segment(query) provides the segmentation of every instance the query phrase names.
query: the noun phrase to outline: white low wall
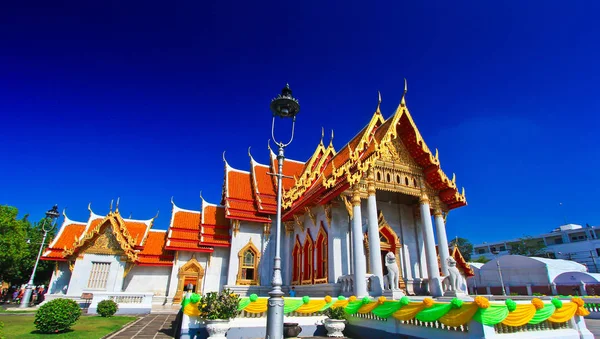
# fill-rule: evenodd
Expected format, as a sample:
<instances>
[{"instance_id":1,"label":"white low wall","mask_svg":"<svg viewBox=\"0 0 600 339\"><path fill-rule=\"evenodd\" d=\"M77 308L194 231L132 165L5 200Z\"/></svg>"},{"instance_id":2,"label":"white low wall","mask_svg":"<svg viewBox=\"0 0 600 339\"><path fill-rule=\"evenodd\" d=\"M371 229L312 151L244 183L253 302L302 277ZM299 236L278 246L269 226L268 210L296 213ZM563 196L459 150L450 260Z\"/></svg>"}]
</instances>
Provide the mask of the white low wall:
<instances>
[{"instance_id":1,"label":"white low wall","mask_svg":"<svg viewBox=\"0 0 600 339\"><path fill-rule=\"evenodd\" d=\"M97 314L97 309L98 303L104 300L112 300L118 304L118 310L116 314L149 314L152 310L152 305L153 293L139 293L117 292L98 292L93 294L93 298L88 309L88 314Z\"/></svg>"}]
</instances>

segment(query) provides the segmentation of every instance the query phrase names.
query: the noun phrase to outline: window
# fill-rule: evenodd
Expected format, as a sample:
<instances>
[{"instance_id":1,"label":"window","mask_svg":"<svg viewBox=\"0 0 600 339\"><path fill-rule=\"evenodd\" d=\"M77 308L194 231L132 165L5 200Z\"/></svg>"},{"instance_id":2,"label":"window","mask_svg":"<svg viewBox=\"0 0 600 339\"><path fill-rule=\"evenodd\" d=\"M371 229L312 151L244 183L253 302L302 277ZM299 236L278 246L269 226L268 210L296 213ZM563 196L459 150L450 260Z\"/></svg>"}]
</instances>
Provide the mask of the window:
<instances>
[{"instance_id":1,"label":"window","mask_svg":"<svg viewBox=\"0 0 600 339\"><path fill-rule=\"evenodd\" d=\"M292 284L301 284L301 278L302 256L302 247L300 243L298 235L296 235L296 239L292 254L293 263L292 274Z\"/></svg>"},{"instance_id":2,"label":"window","mask_svg":"<svg viewBox=\"0 0 600 339\"><path fill-rule=\"evenodd\" d=\"M322 222L321 223L321 227L317 237L316 246L317 253L316 262L316 272L315 279L314 283L327 283L328 273L328 238Z\"/></svg>"},{"instance_id":3,"label":"window","mask_svg":"<svg viewBox=\"0 0 600 339\"><path fill-rule=\"evenodd\" d=\"M506 251L506 246L500 246L500 251Z\"/></svg>"},{"instance_id":4,"label":"window","mask_svg":"<svg viewBox=\"0 0 600 339\"><path fill-rule=\"evenodd\" d=\"M254 245L251 240L250 240L246 246L239 251L238 255L239 259L239 263L237 284L244 285L258 285L258 266L260 258L260 253Z\"/></svg>"},{"instance_id":5,"label":"window","mask_svg":"<svg viewBox=\"0 0 600 339\"><path fill-rule=\"evenodd\" d=\"M106 289L107 282L110 270L110 263L104 262L92 262L92 267L90 275L87 286L87 288L94 289Z\"/></svg>"},{"instance_id":6,"label":"window","mask_svg":"<svg viewBox=\"0 0 600 339\"><path fill-rule=\"evenodd\" d=\"M312 284L313 273L314 263L314 243L311 236L310 237L310 232L307 232L304 243L303 250L303 267L302 284Z\"/></svg>"}]
</instances>

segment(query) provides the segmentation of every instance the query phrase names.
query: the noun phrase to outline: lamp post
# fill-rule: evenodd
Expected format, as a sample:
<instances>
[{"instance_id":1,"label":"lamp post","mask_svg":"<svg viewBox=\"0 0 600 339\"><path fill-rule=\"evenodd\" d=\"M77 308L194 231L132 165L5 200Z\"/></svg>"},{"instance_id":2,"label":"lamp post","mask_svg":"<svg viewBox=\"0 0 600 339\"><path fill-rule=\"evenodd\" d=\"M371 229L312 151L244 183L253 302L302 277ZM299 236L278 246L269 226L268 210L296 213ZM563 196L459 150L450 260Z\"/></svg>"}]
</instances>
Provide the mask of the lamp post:
<instances>
[{"instance_id":1,"label":"lamp post","mask_svg":"<svg viewBox=\"0 0 600 339\"><path fill-rule=\"evenodd\" d=\"M31 298L35 275L36 271L40 258L47 235L55 226L54 219L57 219L60 215L58 211L58 206L54 205L52 209L46 212L46 217L42 224L42 229L44 233L43 239L39 249L38 255L31 275L26 287L25 293L21 302L19 308L24 308L28 307L29 301ZM48 217L50 220L50 224L47 229L47 221Z\"/></svg>"},{"instance_id":2,"label":"lamp post","mask_svg":"<svg viewBox=\"0 0 600 339\"><path fill-rule=\"evenodd\" d=\"M503 279L502 273L498 257L499 252L498 251L494 249L493 251L492 249L492 254L495 256L500 280L502 289L502 292L503 296L506 296L506 292L504 284Z\"/></svg>"},{"instance_id":3,"label":"lamp post","mask_svg":"<svg viewBox=\"0 0 600 339\"><path fill-rule=\"evenodd\" d=\"M300 110L300 106L297 99L292 96L292 92L288 84L283 89L281 94L271 101L270 108L273 113L272 124L272 136L273 140L278 147L278 152L277 156L278 164L278 169L277 173L269 173L277 177L277 188L276 237L276 247L273 270L273 274L271 282L272 288L269 294L267 313L267 322L266 339L279 339L283 338L283 315L284 306L283 293L281 288L282 284L281 265L281 220L282 198L282 179L283 177L284 149L293 141L296 116ZM276 139L274 133L276 117L292 119L291 138L287 143L279 142Z\"/></svg>"}]
</instances>

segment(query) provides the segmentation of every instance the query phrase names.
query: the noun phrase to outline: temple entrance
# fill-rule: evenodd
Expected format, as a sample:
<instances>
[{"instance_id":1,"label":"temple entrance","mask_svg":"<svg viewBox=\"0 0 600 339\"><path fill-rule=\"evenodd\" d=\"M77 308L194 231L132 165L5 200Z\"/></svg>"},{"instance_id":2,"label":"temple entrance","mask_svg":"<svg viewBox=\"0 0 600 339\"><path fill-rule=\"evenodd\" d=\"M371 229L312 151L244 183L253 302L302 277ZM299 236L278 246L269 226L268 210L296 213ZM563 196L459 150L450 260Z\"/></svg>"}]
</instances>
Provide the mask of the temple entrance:
<instances>
[{"instance_id":1,"label":"temple entrance","mask_svg":"<svg viewBox=\"0 0 600 339\"><path fill-rule=\"evenodd\" d=\"M388 225L380 210L379 217L379 229L380 251L380 256L382 264L384 279L388 272L386 265L386 256L388 252L394 253L399 271L399 288L403 290L405 289L405 285L402 274L399 251L401 246L399 239L393 229ZM369 258L369 247L367 234L365 232L364 239L364 244L367 258ZM367 271L371 273L370 260L367 260Z\"/></svg>"},{"instance_id":2,"label":"temple entrance","mask_svg":"<svg viewBox=\"0 0 600 339\"><path fill-rule=\"evenodd\" d=\"M202 294L202 283L205 271L196 259L194 254L191 259L179 269L178 276L179 280L178 281L177 291L173 299L173 303L179 303L182 301L184 293L187 292L187 286L190 285L192 286L191 292Z\"/></svg>"}]
</instances>

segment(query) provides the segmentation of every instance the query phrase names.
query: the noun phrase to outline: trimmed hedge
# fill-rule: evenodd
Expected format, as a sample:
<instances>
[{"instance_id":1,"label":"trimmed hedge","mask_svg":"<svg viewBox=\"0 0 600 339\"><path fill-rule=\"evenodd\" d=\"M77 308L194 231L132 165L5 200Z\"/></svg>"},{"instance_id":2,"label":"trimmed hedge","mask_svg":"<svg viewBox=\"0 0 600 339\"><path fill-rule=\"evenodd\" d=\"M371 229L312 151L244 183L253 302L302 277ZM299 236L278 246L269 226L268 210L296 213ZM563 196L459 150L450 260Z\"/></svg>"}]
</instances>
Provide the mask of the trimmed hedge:
<instances>
[{"instance_id":1,"label":"trimmed hedge","mask_svg":"<svg viewBox=\"0 0 600 339\"><path fill-rule=\"evenodd\" d=\"M101 315L103 317L110 317L114 315L117 312L118 308L118 304L112 300L103 300L98 303L97 308L97 313Z\"/></svg>"},{"instance_id":2,"label":"trimmed hedge","mask_svg":"<svg viewBox=\"0 0 600 339\"><path fill-rule=\"evenodd\" d=\"M61 298L48 302L40 307L35 316L34 324L40 333L58 333L69 329L79 318L82 312L79 306L74 300Z\"/></svg>"}]
</instances>

